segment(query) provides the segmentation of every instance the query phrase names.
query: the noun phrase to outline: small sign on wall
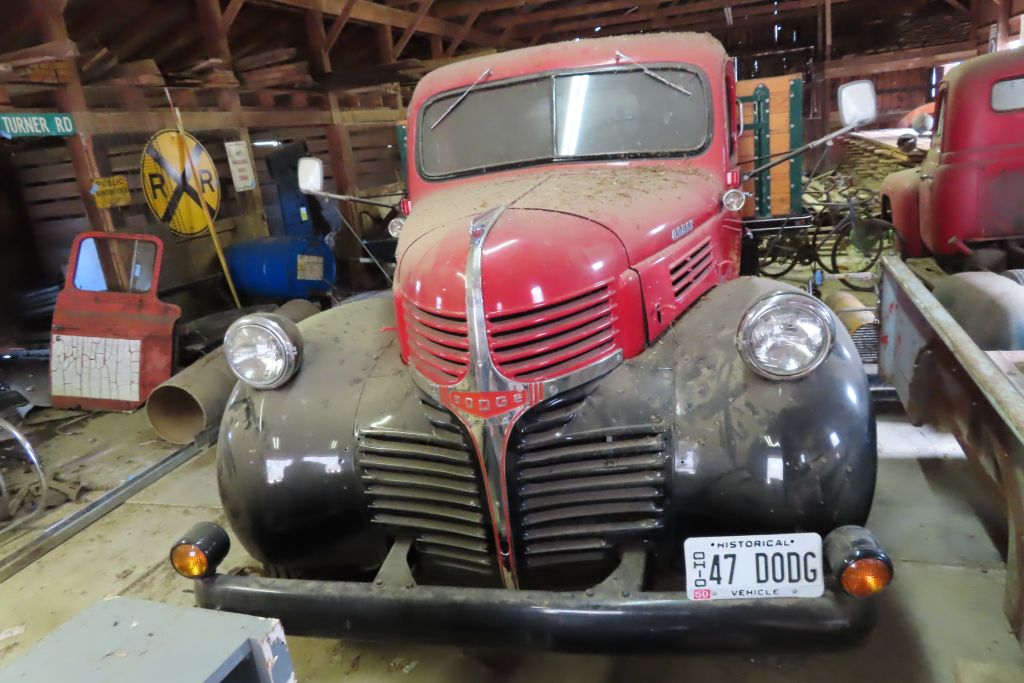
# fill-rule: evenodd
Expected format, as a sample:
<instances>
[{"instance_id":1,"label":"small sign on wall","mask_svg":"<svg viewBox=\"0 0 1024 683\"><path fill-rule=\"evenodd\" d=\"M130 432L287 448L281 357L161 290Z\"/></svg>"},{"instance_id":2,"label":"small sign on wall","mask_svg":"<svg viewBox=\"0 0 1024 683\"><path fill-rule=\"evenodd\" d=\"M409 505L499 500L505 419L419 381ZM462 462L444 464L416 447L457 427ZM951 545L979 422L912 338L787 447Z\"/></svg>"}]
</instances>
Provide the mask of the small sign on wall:
<instances>
[{"instance_id":1,"label":"small sign on wall","mask_svg":"<svg viewBox=\"0 0 1024 683\"><path fill-rule=\"evenodd\" d=\"M75 134L75 126L73 117L69 114L59 113L5 113L0 115L0 136L6 139L28 137L67 137Z\"/></svg>"},{"instance_id":2,"label":"small sign on wall","mask_svg":"<svg viewBox=\"0 0 1024 683\"><path fill-rule=\"evenodd\" d=\"M244 141L230 141L225 144L233 184L237 192L254 190L256 186L256 177L248 144Z\"/></svg>"},{"instance_id":3,"label":"small sign on wall","mask_svg":"<svg viewBox=\"0 0 1024 683\"><path fill-rule=\"evenodd\" d=\"M127 177L121 175L116 176L95 178L90 191L98 208L106 209L129 205L131 200Z\"/></svg>"}]
</instances>

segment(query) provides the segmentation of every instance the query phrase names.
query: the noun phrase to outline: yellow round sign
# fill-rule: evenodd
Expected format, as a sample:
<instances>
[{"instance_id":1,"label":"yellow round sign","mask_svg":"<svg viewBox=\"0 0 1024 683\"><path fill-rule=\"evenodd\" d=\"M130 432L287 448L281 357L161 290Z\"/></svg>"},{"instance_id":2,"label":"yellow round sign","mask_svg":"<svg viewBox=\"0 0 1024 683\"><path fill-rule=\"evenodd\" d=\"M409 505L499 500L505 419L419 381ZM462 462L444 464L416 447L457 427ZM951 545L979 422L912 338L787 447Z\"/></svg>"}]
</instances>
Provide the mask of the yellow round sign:
<instances>
[{"instance_id":1,"label":"yellow round sign","mask_svg":"<svg viewBox=\"0 0 1024 683\"><path fill-rule=\"evenodd\" d=\"M186 133L183 139L176 130L166 130L156 133L146 144L142 157L141 174L142 187L150 209L159 220L168 224L172 232L179 235L188 236L199 234L208 226L201 202L205 202L211 220L217 216L221 198L221 191L216 167L210 155L198 140ZM197 177L193 176L190 157Z\"/></svg>"}]
</instances>

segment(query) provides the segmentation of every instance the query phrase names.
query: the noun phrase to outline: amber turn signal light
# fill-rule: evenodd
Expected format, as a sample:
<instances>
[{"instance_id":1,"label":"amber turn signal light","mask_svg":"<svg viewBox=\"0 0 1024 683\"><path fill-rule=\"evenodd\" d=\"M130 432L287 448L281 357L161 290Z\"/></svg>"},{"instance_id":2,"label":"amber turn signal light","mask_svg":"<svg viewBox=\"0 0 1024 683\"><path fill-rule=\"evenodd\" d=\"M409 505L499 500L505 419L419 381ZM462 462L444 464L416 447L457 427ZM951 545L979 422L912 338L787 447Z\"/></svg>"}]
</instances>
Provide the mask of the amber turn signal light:
<instances>
[{"instance_id":1,"label":"amber turn signal light","mask_svg":"<svg viewBox=\"0 0 1024 683\"><path fill-rule=\"evenodd\" d=\"M844 591L853 597L864 598L877 594L886 588L892 580L893 572L889 564L880 559L868 557L856 560L847 565L842 572L840 579Z\"/></svg>"},{"instance_id":2,"label":"amber turn signal light","mask_svg":"<svg viewBox=\"0 0 1024 683\"><path fill-rule=\"evenodd\" d=\"M172 566L178 573L187 578L196 579L208 577L214 574L218 566L226 556L230 546L229 538L225 530L218 525L210 522L200 522L194 526L172 546L169 559Z\"/></svg>"},{"instance_id":3,"label":"amber turn signal light","mask_svg":"<svg viewBox=\"0 0 1024 683\"><path fill-rule=\"evenodd\" d=\"M209 562L204 552L197 546L193 544L180 544L173 547L170 556L172 565L177 572L187 578L198 578L203 576L208 572Z\"/></svg>"}]
</instances>

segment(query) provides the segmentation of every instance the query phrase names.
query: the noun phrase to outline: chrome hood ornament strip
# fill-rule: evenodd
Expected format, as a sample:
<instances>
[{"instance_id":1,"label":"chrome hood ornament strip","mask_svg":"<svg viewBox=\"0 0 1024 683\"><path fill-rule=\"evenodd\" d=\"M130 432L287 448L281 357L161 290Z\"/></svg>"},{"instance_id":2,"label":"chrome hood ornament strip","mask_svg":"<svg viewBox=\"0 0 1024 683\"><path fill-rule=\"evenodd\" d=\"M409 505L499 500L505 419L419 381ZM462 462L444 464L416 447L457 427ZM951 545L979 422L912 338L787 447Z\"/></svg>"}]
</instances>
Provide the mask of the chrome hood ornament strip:
<instances>
[{"instance_id":1,"label":"chrome hood ornament strip","mask_svg":"<svg viewBox=\"0 0 1024 683\"><path fill-rule=\"evenodd\" d=\"M621 363L623 356L621 349L583 369L554 379L529 383L517 382L502 375L493 362L488 341L482 286L483 253L485 240L508 207L502 205L475 216L469 225L470 239L466 270L466 312L469 353L469 368L465 377L455 385L444 386L433 383L411 365L414 381L420 389L453 412L467 428L480 463L493 530L502 582L506 588L518 588L510 517L508 488L505 477L505 459L512 430L517 421L530 407L556 395L602 376Z\"/></svg>"}]
</instances>

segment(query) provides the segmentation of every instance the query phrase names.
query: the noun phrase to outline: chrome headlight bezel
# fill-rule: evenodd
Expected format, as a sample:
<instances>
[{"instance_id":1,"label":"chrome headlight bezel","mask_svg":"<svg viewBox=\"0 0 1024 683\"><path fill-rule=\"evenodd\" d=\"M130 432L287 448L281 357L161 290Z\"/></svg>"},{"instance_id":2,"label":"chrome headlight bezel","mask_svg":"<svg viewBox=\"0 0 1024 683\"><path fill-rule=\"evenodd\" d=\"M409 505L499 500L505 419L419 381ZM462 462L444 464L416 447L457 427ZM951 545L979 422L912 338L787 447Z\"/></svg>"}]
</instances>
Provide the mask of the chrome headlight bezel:
<instances>
[{"instance_id":1,"label":"chrome headlight bezel","mask_svg":"<svg viewBox=\"0 0 1024 683\"><path fill-rule=\"evenodd\" d=\"M234 322L225 333L224 342L224 355L230 370L240 381L253 388L260 390L274 389L284 385L295 375L301 364L303 349L303 343L300 331L295 323L287 317L272 313L243 316ZM243 376L233 361L231 351L231 340L238 331L246 327L256 327L269 334L275 343L280 346L285 362L283 369L277 376L261 381L254 381Z\"/></svg>"},{"instance_id":2,"label":"chrome headlight bezel","mask_svg":"<svg viewBox=\"0 0 1024 683\"><path fill-rule=\"evenodd\" d=\"M736 188L730 188L723 193L722 198L722 203L724 208L729 211L737 212L742 210L746 202L747 195L743 190Z\"/></svg>"},{"instance_id":3,"label":"chrome headlight bezel","mask_svg":"<svg viewBox=\"0 0 1024 683\"><path fill-rule=\"evenodd\" d=\"M820 300L808 294L797 292L775 292L762 298L753 304L744 315L737 330L736 341L738 352L748 366L757 374L765 379L786 381L803 378L820 366L830 354L835 343L836 333L835 321L828 307ZM824 341L820 351L810 363L791 372L780 372L764 367L757 359L752 349L750 336L755 325L767 314L781 308L791 308L811 313L821 324Z\"/></svg>"}]
</instances>

